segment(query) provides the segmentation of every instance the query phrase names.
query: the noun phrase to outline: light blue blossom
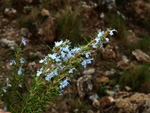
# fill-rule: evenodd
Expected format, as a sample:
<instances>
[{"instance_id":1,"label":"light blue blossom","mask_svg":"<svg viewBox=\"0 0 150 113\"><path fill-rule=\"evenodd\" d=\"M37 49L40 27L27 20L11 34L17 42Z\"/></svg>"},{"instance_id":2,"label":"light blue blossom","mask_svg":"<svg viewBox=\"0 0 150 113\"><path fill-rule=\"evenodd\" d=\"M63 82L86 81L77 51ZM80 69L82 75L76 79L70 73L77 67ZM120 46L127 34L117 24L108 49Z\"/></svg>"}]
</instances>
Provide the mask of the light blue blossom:
<instances>
[{"instance_id":1,"label":"light blue blossom","mask_svg":"<svg viewBox=\"0 0 150 113\"><path fill-rule=\"evenodd\" d=\"M90 64L93 59L94 61L94 58L90 58L92 59L87 59L86 62L88 64Z\"/></svg>"},{"instance_id":2,"label":"light blue blossom","mask_svg":"<svg viewBox=\"0 0 150 113\"><path fill-rule=\"evenodd\" d=\"M45 79L46 80L50 80L54 75L54 73L52 72L46 76Z\"/></svg>"},{"instance_id":3,"label":"light blue blossom","mask_svg":"<svg viewBox=\"0 0 150 113\"><path fill-rule=\"evenodd\" d=\"M73 55L69 52L67 55L67 57L69 60L72 56Z\"/></svg>"},{"instance_id":4,"label":"light blue blossom","mask_svg":"<svg viewBox=\"0 0 150 113\"><path fill-rule=\"evenodd\" d=\"M57 57L56 57L55 61L58 62L62 61L60 60L62 59L58 59L61 57L59 56Z\"/></svg>"},{"instance_id":5,"label":"light blue blossom","mask_svg":"<svg viewBox=\"0 0 150 113\"><path fill-rule=\"evenodd\" d=\"M36 75L37 77L41 75L43 70L43 68L39 69L41 70L38 70Z\"/></svg>"},{"instance_id":6,"label":"light blue blossom","mask_svg":"<svg viewBox=\"0 0 150 113\"><path fill-rule=\"evenodd\" d=\"M96 38L95 40L95 44L98 44L100 40L100 38Z\"/></svg>"},{"instance_id":7,"label":"light blue blossom","mask_svg":"<svg viewBox=\"0 0 150 113\"><path fill-rule=\"evenodd\" d=\"M64 58L65 58L65 54L67 54L62 51L61 52L61 57Z\"/></svg>"},{"instance_id":8,"label":"light blue blossom","mask_svg":"<svg viewBox=\"0 0 150 113\"><path fill-rule=\"evenodd\" d=\"M19 83L19 87L22 88L22 83Z\"/></svg>"},{"instance_id":9,"label":"light blue blossom","mask_svg":"<svg viewBox=\"0 0 150 113\"><path fill-rule=\"evenodd\" d=\"M40 60L39 63L42 63L47 60L47 57L45 57L45 58Z\"/></svg>"},{"instance_id":10,"label":"light blue blossom","mask_svg":"<svg viewBox=\"0 0 150 113\"><path fill-rule=\"evenodd\" d=\"M101 32L99 32L97 36L98 36L99 39L102 35L102 33L105 33L103 31Z\"/></svg>"},{"instance_id":11,"label":"light blue blossom","mask_svg":"<svg viewBox=\"0 0 150 113\"><path fill-rule=\"evenodd\" d=\"M13 85L9 84L9 78L6 79L7 87L11 87Z\"/></svg>"},{"instance_id":12,"label":"light blue blossom","mask_svg":"<svg viewBox=\"0 0 150 113\"><path fill-rule=\"evenodd\" d=\"M22 39L22 42L24 46L26 45L26 41L23 37Z\"/></svg>"},{"instance_id":13,"label":"light blue blossom","mask_svg":"<svg viewBox=\"0 0 150 113\"><path fill-rule=\"evenodd\" d=\"M71 51L69 50L69 46L67 45L66 47L62 48L62 51L67 52Z\"/></svg>"},{"instance_id":14,"label":"light blue blossom","mask_svg":"<svg viewBox=\"0 0 150 113\"><path fill-rule=\"evenodd\" d=\"M81 63L82 65L82 67L83 65L85 69L86 67L86 61L85 60Z\"/></svg>"},{"instance_id":15,"label":"light blue blossom","mask_svg":"<svg viewBox=\"0 0 150 113\"><path fill-rule=\"evenodd\" d=\"M117 32L117 30L113 29L114 30L110 30L110 35L112 36L113 34L114 36L113 31Z\"/></svg>"},{"instance_id":16,"label":"light blue blossom","mask_svg":"<svg viewBox=\"0 0 150 113\"><path fill-rule=\"evenodd\" d=\"M73 68L69 70L69 73L73 73L73 69L74 70L77 68Z\"/></svg>"},{"instance_id":17,"label":"light blue blossom","mask_svg":"<svg viewBox=\"0 0 150 113\"><path fill-rule=\"evenodd\" d=\"M7 107L5 105L4 107L4 111L6 112L7 111Z\"/></svg>"},{"instance_id":18,"label":"light blue blossom","mask_svg":"<svg viewBox=\"0 0 150 113\"><path fill-rule=\"evenodd\" d=\"M62 40L58 42L55 42L55 47L57 47L63 44L63 41Z\"/></svg>"},{"instance_id":19,"label":"light blue blossom","mask_svg":"<svg viewBox=\"0 0 150 113\"><path fill-rule=\"evenodd\" d=\"M4 93L6 93L6 87L1 88L3 89Z\"/></svg>"},{"instance_id":20,"label":"light blue blossom","mask_svg":"<svg viewBox=\"0 0 150 113\"><path fill-rule=\"evenodd\" d=\"M90 58L89 57L91 54L92 53L88 52L85 54L86 58Z\"/></svg>"},{"instance_id":21,"label":"light blue blossom","mask_svg":"<svg viewBox=\"0 0 150 113\"><path fill-rule=\"evenodd\" d=\"M21 75L22 73L22 68L19 68L18 73L18 75Z\"/></svg>"},{"instance_id":22,"label":"light blue blossom","mask_svg":"<svg viewBox=\"0 0 150 113\"><path fill-rule=\"evenodd\" d=\"M20 63L24 63L25 59L23 57L21 58L20 59Z\"/></svg>"},{"instance_id":23,"label":"light blue blossom","mask_svg":"<svg viewBox=\"0 0 150 113\"><path fill-rule=\"evenodd\" d=\"M105 38L105 39L108 43L109 39L109 38Z\"/></svg>"},{"instance_id":24,"label":"light blue blossom","mask_svg":"<svg viewBox=\"0 0 150 113\"><path fill-rule=\"evenodd\" d=\"M11 61L10 64L11 65L16 64L15 60L9 60Z\"/></svg>"},{"instance_id":25,"label":"light blue blossom","mask_svg":"<svg viewBox=\"0 0 150 113\"><path fill-rule=\"evenodd\" d=\"M61 83L60 84L59 88L61 89L66 87L69 83L68 80L69 80L68 77Z\"/></svg>"},{"instance_id":26,"label":"light blue blossom","mask_svg":"<svg viewBox=\"0 0 150 113\"><path fill-rule=\"evenodd\" d=\"M55 54L48 54L48 56L54 60L55 58L56 60L57 53L53 53Z\"/></svg>"},{"instance_id":27,"label":"light blue blossom","mask_svg":"<svg viewBox=\"0 0 150 113\"><path fill-rule=\"evenodd\" d=\"M96 44L94 42L92 45L93 48L97 48Z\"/></svg>"}]
</instances>

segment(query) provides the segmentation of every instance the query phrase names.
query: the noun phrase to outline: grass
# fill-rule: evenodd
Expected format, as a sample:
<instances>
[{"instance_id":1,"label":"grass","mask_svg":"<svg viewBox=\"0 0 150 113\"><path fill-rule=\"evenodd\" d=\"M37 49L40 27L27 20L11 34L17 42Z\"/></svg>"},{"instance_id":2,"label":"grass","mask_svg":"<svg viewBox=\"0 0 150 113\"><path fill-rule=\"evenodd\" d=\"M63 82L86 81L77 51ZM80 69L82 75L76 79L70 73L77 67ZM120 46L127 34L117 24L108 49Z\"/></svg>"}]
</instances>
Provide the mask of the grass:
<instances>
[{"instance_id":1,"label":"grass","mask_svg":"<svg viewBox=\"0 0 150 113\"><path fill-rule=\"evenodd\" d=\"M131 87L133 91L139 91L143 92L148 93L150 92L150 64L146 65L136 65L129 69L123 72L122 72L120 80L120 84L122 87L123 89L125 86L129 86Z\"/></svg>"},{"instance_id":2,"label":"grass","mask_svg":"<svg viewBox=\"0 0 150 113\"><path fill-rule=\"evenodd\" d=\"M56 31L57 36L56 36L58 40L63 39L69 39L72 43L73 45L78 43L78 42L80 43L83 39L82 35L85 30L85 28L83 24L83 20L78 16L79 11L78 10L72 11L68 10L70 9L66 9L62 12L58 13L58 15L55 23Z\"/></svg>"},{"instance_id":3,"label":"grass","mask_svg":"<svg viewBox=\"0 0 150 113\"><path fill-rule=\"evenodd\" d=\"M117 34L121 39L121 40L125 38L127 35L126 29L127 25L126 21L119 15L112 12L109 12L106 16L106 18L109 24L109 26L117 30L118 31Z\"/></svg>"}]
</instances>

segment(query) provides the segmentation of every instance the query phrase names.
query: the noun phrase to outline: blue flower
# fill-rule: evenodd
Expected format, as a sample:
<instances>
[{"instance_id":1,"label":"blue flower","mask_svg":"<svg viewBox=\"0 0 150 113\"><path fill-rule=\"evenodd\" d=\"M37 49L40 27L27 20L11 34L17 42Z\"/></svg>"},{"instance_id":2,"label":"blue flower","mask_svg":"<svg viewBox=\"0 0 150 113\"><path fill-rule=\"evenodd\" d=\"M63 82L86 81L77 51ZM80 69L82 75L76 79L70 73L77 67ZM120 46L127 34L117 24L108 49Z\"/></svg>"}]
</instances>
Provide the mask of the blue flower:
<instances>
[{"instance_id":1,"label":"blue flower","mask_svg":"<svg viewBox=\"0 0 150 113\"><path fill-rule=\"evenodd\" d=\"M22 42L24 46L26 45L26 41L23 37L22 39Z\"/></svg>"},{"instance_id":2,"label":"blue flower","mask_svg":"<svg viewBox=\"0 0 150 113\"><path fill-rule=\"evenodd\" d=\"M74 70L77 68L73 68L69 70L69 73L73 73L73 69Z\"/></svg>"},{"instance_id":3,"label":"blue flower","mask_svg":"<svg viewBox=\"0 0 150 113\"><path fill-rule=\"evenodd\" d=\"M69 50L69 46L68 45L64 48L62 48L62 51L67 52L71 51Z\"/></svg>"},{"instance_id":4,"label":"blue flower","mask_svg":"<svg viewBox=\"0 0 150 113\"><path fill-rule=\"evenodd\" d=\"M40 60L39 63L42 63L47 60L47 57L45 57L45 58Z\"/></svg>"},{"instance_id":5,"label":"blue flower","mask_svg":"<svg viewBox=\"0 0 150 113\"><path fill-rule=\"evenodd\" d=\"M53 59L56 59L57 53L53 53L55 54L48 54L49 57Z\"/></svg>"},{"instance_id":6,"label":"blue flower","mask_svg":"<svg viewBox=\"0 0 150 113\"><path fill-rule=\"evenodd\" d=\"M10 65L16 64L15 60L11 60Z\"/></svg>"},{"instance_id":7,"label":"blue flower","mask_svg":"<svg viewBox=\"0 0 150 113\"><path fill-rule=\"evenodd\" d=\"M92 45L93 48L97 48L96 44L94 42Z\"/></svg>"},{"instance_id":8,"label":"blue flower","mask_svg":"<svg viewBox=\"0 0 150 113\"><path fill-rule=\"evenodd\" d=\"M69 52L67 55L67 57L69 60L72 56L73 55Z\"/></svg>"},{"instance_id":9,"label":"blue flower","mask_svg":"<svg viewBox=\"0 0 150 113\"><path fill-rule=\"evenodd\" d=\"M61 52L61 57L64 58L65 58L65 54L67 54L62 51Z\"/></svg>"},{"instance_id":10,"label":"blue flower","mask_svg":"<svg viewBox=\"0 0 150 113\"><path fill-rule=\"evenodd\" d=\"M19 83L19 87L22 88L22 83Z\"/></svg>"},{"instance_id":11,"label":"blue flower","mask_svg":"<svg viewBox=\"0 0 150 113\"><path fill-rule=\"evenodd\" d=\"M22 73L22 68L19 68L18 73L18 75L21 75Z\"/></svg>"},{"instance_id":12,"label":"blue flower","mask_svg":"<svg viewBox=\"0 0 150 113\"><path fill-rule=\"evenodd\" d=\"M88 52L85 54L87 59L88 58L90 58L88 57L92 54L89 52Z\"/></svg>"},{"instance_id":13,"label":"blue flower","mask_svg":"<svg viewBox=\"0 0 150 113\"><path fill-rule=\"evenodd\" d=\"M24 63L25 59L23 57L21 58L20 59L20 63Z\"/></svg>"},{"instance_id":14,"label":"blue flower","mask_svg":"<svg viewBox=\"0 0 150 113\"><path fill-rule=\"evenodd\" d=\"M52 72L46 76L45 79L46 80L50 80L54 75L54 73Z\"/></svg>"},{"instance_id":15,"label":"blue flower","mask_svg":"<svg viewBox=\"0 0 150 113\"><path fill-rule=\"evenodd\" d=\"M113 31L117 32L117 30L113 29L114 30L110 30L110 35L112 36L113 34L114 36Z\"/></svg>"},{"instance_id":16,"label":"blue flower","mask_svg":"<svg viewBox=\"0 0 150 113\"><path fill-rule=\"evenodd\" d=\"M103 32L99 32L98 35L99 39L101 37Z\"/></svg>"},{"instance_id":17,"label":"blue flower","mask_svg":"<svg viewBox=\"0 0 150 113\"><path fill-rule=\"evenodd\" d=\"M85 60L81 63L82 65L82 67L83 65L85 69L86 67L86 61Z\"/></svg>"},{"instance_id":18,"label":"blue flower","mask_svg":"<svg viewBox=\"0 0 150 113\"><path fill-rule=\"evenodd\" d=\"M108 43L109 39L109 38L105 38L105 39Z\"/></svg>"},{"instance_id":19,"label":"blue flower","mask_svg":"<svg viewBox=\"0 0 150 113\"><path fill-rule=\"evenodd\" d=\"M3 89L4 93L6 93L6 87L1 88Z\"/></svg>"},{"instance_id":20,"label":"blue flower","mask_svg":"<svg viewBox=\"0 0 150 113\"><path fill-rule=\"evenodd\" d=\"M69 81L68 76L61 84L60 82L60 87L59 85L60 89L64 88L69 84L68 79Z\"/></svg>"},{"instance_id":21,"label":"blue flower","mask_svg":"<svg viewBox=\"0 0 150 113\"><path fill-rule=\"evenodd\" d=\"M43 70L43 69L42 67L39 71L38 70L36 75L37 77L41 75Z\"/></svg>"},{"instance_id":22,"label":"blue flower","mask_svg":"<svg viewBox=\"0 0 150 113\"><path fill-rule=\"evenodd\" d=\"M63 44L63 41L62 40L58 42L55 42L55 47L57 47Z\"/></svg>"}]
</instances>

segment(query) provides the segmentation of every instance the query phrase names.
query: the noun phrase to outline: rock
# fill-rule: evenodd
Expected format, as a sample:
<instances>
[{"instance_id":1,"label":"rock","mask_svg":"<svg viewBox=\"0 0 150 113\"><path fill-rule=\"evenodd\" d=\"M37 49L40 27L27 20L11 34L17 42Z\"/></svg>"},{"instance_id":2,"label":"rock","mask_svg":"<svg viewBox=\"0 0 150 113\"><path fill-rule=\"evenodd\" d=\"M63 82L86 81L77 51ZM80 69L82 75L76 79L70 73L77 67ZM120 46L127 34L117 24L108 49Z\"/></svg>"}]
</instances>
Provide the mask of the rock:
<instances>
[{"instance_id":1,"label":"rock","mask_svg":"<svg viewBox=\"0 0 150 113\"><path fill-rule=\"evenodd\" d=\"M110 105L115 102L114 98L110 96L104 96L106 97L102 97L100 100L100 105L102 108L106 108L105 107Z\"/></svg>"},{"instance_id":2,"label":"rock","mask_svg":"<svg viewBox=\"0 0 150 113\"><path fill-rule=\"evenodd\" d=\"M117 112L122 113L137 113L138 110L139 112L139 107L144 108L149 108L150 106L150 104L149 104L146 106L145 107L145 103L150 103L150 94L147 95L142 93L136 93L130 97L126 98L119 98L115 100L116 102L115 106L116 106L118 110Z\"/></svg>"},{"instance_id":3,"label":"rock","mask_svg":"<svg viewBox=\"0 0 150 113\"><path fill-rule=\"evenodd\" d=\"M5 15L12 19L12 18L16 17L17 13L17 12L18 11L13 8L5 8L4 13Z\"/></svg>"},{"instance_id":4,"label":"rock","mask_svg":"<svg viewBox=\"0 0 150 113\"><path fill-rule=\"evenodd\" d=\"M88 110L87 113L94 113L94 111L90 110Z\"/></svg>"},{"instance_id":5,"label":"rock","mask_svg":"<svg viewBox=\"0 0 150 113\"><path fill-rule=\"evenodd\" d=\"M92 104L94 106L92 107L99 108L100 107L100 103L99 100L95 99Z\"/></svg>"},{"instance_id":6,"label":"rock","mask_svg":"<svg viewBox=\"0 0 150 113\"><path fill-rule=\"evenodd\" d=\"M48 10L44 9L42 9L41 14L43 16L50 16L50 14Z\"/></svg>"},{"instance_id":7,"label":"rock","mask_svg":"<svg viewBox=\"0 0 150 113\"><path fill-rule=\"evenodd\" d=\"M89 99L93 101L96 99L98 99L100 97L96 94L94 94L90 96Z\"/></svg>"},{"instance_id":8,"label":"rock","mask_svg":"<svg viewBox=\"0 0 150 113\"><path fill-rule=\"evenodd\" d=\"M3 46L7 45L6 46L10 47L10 49L14 50L17 45L15 41L13 40L8 40L4 38L2 38L1 40L0 38L0 42Z\"/></svg>"},{"instance_id":9,"label":"rock","mask_svg":"<svg viewBox=\"0 0 150 113\"><path fill-rule=\"evenodd\" d=\"M79 78L77 81L77 86L79 97L83 97L87 94L90 94L91 93L93 88L93 84L91 83L92 75L84 75L84 76Z\"/></svg>"},{"instance_id":10,"label":"rock","mask_svg":"<svg viewBox=\"0 0 150 113\"><path fill-rule=\"evenodd\" d=\"M122 58L122 60L117 63L117 67L121 67L119 68L123 69L129 65L129 61L131 61L126 57L128 56L123 55Z\"/></svg>"},{"instance_id":11,"label":"rock","mask_svg":"<svg viewBox=\"0 0 150 113\"><path fill-rule=\"evenodd\" d=\"M110 46L105 47L107 48L102 48L102 58L105 60L115 59L116 55L116 53L114 52L112 47Z\"/></svg>"},{"instance_id":12,"label":"rock","mask_svg":"<svg viewBox=\"0 0 150 113\"><path fill-rule=\"evenodd\" d=\"M116 70L112 68L110 71L108 71L104 72L105 77L106 76L112 75L117 72L116 71Z\"/></svg>"},{"instance_id":13,"label":"rock","mask_svg":"<svg viewBox=\"0 0 150 113\"><path fill-rule=\"evenodd\" d=\"M150 113L150 108L148 108L148 109L143 111L142 113Z\"/></svg>"},{"instance_id":14,"label":"rock","mask_svg":"<svg viewBox=\"0 0 150 113\"><path fill-rule=\"evenodd\" d=\"M132 53L136 58L139 62L144 63L149 63L150 61L150 57L145 53L138 49L137 49L133 51L132 52Z\"/></svg>"},{"instance_id":15,"label":"rock","mask_svg":"<svg viewBox=\"0 0 150 113\"><path fill-rule=\"evenodd\" d=\"M90 75L95 73L95 69L93 68L89 68L91 69L87 69L83 71L83 74L86 75Z\"/></svg>"},{"instance_id":16,"label":"rock","mask_svg":"<svg viewBox=\"0 0 150 113\"><path fill-rule=\"evenodd\" d=\"M138 38L134 32L130 30L129 31L127 37L127 44L131 44L136 42L140 40L140 38Z\"/></svg>"},{"instance_id":17,"label":"rock","mask_svg":"<svg viewBox=\"0 0 150 113\"><path fill-rule=\"evenodd\" d=\"M108 83L109 82L109 78L107 77L97 77L96 80L98 83Z\"/></svg>"},{"instance_id":18,"label":"rock","mask_svg":"<svg viewBox=\"0 0 150 113\"><path fill-rule=\"evenodd\" d=\"M43 30L39 30L38 34L39 32L41 36L42 34L41 38L41 41L43 41L47 43L50 43L54 41L56 33L55 35L54 19L54 18L50 16L41 24L43 25L39 26L41 27L39 28ZM42 32L40 31L44 31L44 35Z\"/></svg>"},{"instance_id":19,"label":"rock","mask_svg":"<svg viewBox=\"0 0 150 113\"><path fill-rule=\"evenodd\" d=\"M106 89L106 94L113 97L116 93L115 91L107 90Z\"/></svg>"},{"instance_id":20,"label":"rock","mask_svg":"<svg viewBox=\"0 0 150 113\"><path fill-rule=\"evenodd\" d=\"M34 1L32 0L24 0L28 3L32 3Z\"/></svg>"},{"instance_id":21,"label":"rock","mask_svg":"<svg viewBox=\"0 0 150 113\"><path fill-rule=\"evenodd\" d=\"M4 110L0 109L0 113L12 113L10 112L5 112Z\"/></svg>"},{"instance_id":22,"label":"rock","mask_svg":"<svg viewBox=\"0 0 150 113\"><path fill-rule=\"evenodd\" d=\"M131 91L131 87L127 86L125 86L125 88L127 91Z\"/></svg>"}]
</instances>

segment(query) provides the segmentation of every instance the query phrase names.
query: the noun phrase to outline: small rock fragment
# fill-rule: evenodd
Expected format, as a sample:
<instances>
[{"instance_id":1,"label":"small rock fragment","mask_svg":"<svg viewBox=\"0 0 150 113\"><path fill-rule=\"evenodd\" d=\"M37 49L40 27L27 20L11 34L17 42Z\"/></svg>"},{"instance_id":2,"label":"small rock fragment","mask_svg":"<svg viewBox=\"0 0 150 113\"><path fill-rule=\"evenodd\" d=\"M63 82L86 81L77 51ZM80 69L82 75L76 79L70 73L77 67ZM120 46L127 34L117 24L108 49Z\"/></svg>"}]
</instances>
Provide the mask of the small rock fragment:
<instances>
[{"instance_id":1,"label":"small rock fragment","mask_svg":"<svg viewBox=\"0 0 150 113\"><path fill-rule=\"evenodd\" d=\"M109 82L109 78L107 77L97 77L96 80L98 83L108 83Z\"/></svg>"},{"instance_id":2,"label":"small rock fragment","mask_svg":"<svg viewBox=\"0 0 150 113\"><path fill-rule=\"evenodd\" d=\"M50 14L48 10L44 9L42 9L41 14L43 16L50 16Z\"/></svg>"},{"instance_id":3,"label":"small rock fragment","mask_svg":"<svg viewBox=\"0 0 150 113\"><path fill-rule=\"evenodd\" d=\"M132 53L136 58L139 62L144 63L149 63L150 62L150 58L147 54L143 52L139 49L135 49L137 50L132 51Z\"/></svg>"},{"instance_id":4,"label":"small rock fragment","mask_svg":"<svg viewBox=\"0 0 150 113\"><path fill-rule=\"evenodd\" d=\"M99 108L100 107L100 103L99 100L95 99L92 104L95 108Z\"/></svg>"},{"instance_id":5,"label":"small rock fragment","mask_svg":"<svg viewBox=\"0 0 150 113\"><path fill-rule=\"evenodd\" d=\"M93 68L89 68L91 69L84 70L83 74L86 75L90 75L95 73L95 69Z\"/></svg>"}]
</instances>

